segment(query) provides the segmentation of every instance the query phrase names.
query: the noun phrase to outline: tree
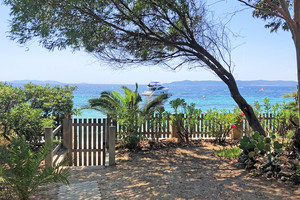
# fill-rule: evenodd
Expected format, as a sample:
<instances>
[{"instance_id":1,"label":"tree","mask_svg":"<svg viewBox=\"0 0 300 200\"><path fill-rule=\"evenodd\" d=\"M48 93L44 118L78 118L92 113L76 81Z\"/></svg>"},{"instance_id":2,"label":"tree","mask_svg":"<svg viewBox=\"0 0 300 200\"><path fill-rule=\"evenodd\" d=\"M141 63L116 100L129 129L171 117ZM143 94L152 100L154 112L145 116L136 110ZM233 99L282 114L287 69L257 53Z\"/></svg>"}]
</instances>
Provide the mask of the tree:
<instances>
[{"instance_id":1,"label":"tree","mask_svg":"<svg viewBox=\"0 0 300 200\"><path fill-rule=\"evenodd\" d=\"M267 21L266 28L270 28L271 32L276 32L280 28L286 31L290 31L292 35L292 39L293 39L296 51L297 66L298 88L300 83L300 0L238 0L240 2L254 9L253 16L258 18L262 18L263 20ZM299 127L296 133L296 137L299 141L296 143L300 144L300 129ZM298 111L300 115L300 104L298 104ZM298 89L298 99L300 99L300 93ZM298 123L300 126L300 117Z\"/></svg>"},{"instance_id":2,"label":"tree","mask_svg":"<svg viewBox=\"0 0 300 200\"><path fill-rule=\"evenodd\" d=\"M46 48L50 50L70 47L75 50L84 49L102 59L122 63L143 63L166 64L174 69L189 64L190 69L198 66L208 68L220 78L228 87L232 97L244 113L253 130L266 135L251 107L239 92L235 79L232 74L229 39L227 28L219 22L214 22L205 5L201 0L135 0L77 1L71 0L59 1L53 0L37 1L33 0L21 1L4 0L4 4L10 6L12 15L10 37L22 44L34 38L38 38L39 42ZM171 67L174 62L178 63L175 67Z\"/></svg>"},{"instance_id":3,"label":"tree","mask_svg":"<svg viewBox=\"0 0 300 200\"><path fill-rule=\"evenodd\" d=\"M67 86L63 87L58 86L50 87L49 85L43 86L34 85L33 83L26 84L22 87L15 87L11 85L0 82L0 135L9 141L11 136L15 134L20 135L24 135L27 141L33 144L35 144L41 141L41 134L46 126L58 125L61 124L63 118L77 112L77 110L73 108L73 92L76 87L71 87Z\"/></svg>"},{"instance_id":4,"label":"tree","mask_svg":"<svg viewBox=\"0 0 300 200\"><path fill-rule=\"evenodd\" d=\"M121 87L124 92L124 95L116 91L105 91L101 92L101 96L99 98L89 99L89 106L84 107L84 109L93 109L110 115L114 121L118 121L122 127L120 131L120 137L124 142L126 147L130 149L135 149L139 142L141 138L141 133L140 128L144 117L149 113L153 113L156 108L162 104L164 100L168 99L168 94L163 94L159 95L152 100L141 106L142 99L138 92L138 86L136 83L136 89L133 91L125 86Z\"/></svg>"}]
</instances>

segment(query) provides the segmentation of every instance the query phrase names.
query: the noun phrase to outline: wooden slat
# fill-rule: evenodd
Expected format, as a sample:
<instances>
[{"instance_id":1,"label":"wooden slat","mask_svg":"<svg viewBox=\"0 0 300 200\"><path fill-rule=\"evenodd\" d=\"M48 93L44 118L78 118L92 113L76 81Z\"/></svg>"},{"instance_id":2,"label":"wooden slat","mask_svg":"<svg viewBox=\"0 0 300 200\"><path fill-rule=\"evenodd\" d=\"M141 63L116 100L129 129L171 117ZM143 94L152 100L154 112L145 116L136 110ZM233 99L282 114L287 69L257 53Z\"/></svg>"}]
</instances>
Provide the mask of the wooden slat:
<instances>
[{"instance_id":1,"label":"wooden slat","mask_svg":"<svg viewBox=\"0 0 300 200\"><path fill-rule=\"evenodd\" d=\"M103 152L103 149L73 149L72 152L86 153L97 152Z\"/></svg>"},{"instance_id":2,"label":"wooden slat","mask_svg":"<svg viewBox=\"0 0 300 200\"><path fill-rule=\"evenodd\" d=\"M77 127L79 128L79 149L82 149L83 146L82 145L83 138L82 131L82 127L81 126ZM82 164L83 157L82 153L79 153L79 166L82 166L83 162ZM79 123L83 122L82 121L82 119L79 119Z\"/></svg>"},{"instance_id":3,"label":"wooden slat","mask_svg":"<svg viewBox=\"0 0 300 200\"><path fill-rule=\"evenodd\" d=\"M102 147L103 151L98 153L98 165L101 165L101 154L102 156L102 165L105 165L106 149L105 136L107 129L106 131L105 126L100 126L98 126L98 149L101 149L101 145L102 143ZM103 124L106 124L106 119L103 119ZM101 127L102 127L103 131L101 133ZM101 120L99 119L98 119L99 121Z\"/></svg>"},{"instance_id":4,"label":"wooden slat","mask_svg":"<svg viewBox=\"0 0 300 200\"><path fill-rule=\"evenodd\" d=\"M88 126L86 127L91 126L101 126L104 124L102 123L75 123L77 124L73 124L73 126Z\"/></svg>"},{"instance_id":5,"label":"wooden slat","mask_svg":"<svg viewBox=\"0 0 300 200\"><path fill-rule=\"evenodd\" d=\"M146 122L147 121L143 122L142 126L143 134L146 138L146 136L145 133L146 135Z\"/></svg>"},{"instance_id":6,"label":"wooden slat","mask_svg":"<svg viewBox=\"0 0 300 200\"><path fill-rule=\"evenodd\" d=\"M93 149L97 149L97 126L93 126ZM93 165L97 165L96 162L96 153L93 153ZM93 119L94 124L95 124L97 120L95 119ZM99 133L98 134L99 136Z\"/></svg>"},{"instance_id":7,"label":"wooden slat","mask_svg":"<svg viewBox=\"0 0 300 200\"><path fill-rule=\"evenodd\" d=\"M167 122L167 129L168 139L170 136L170 119L168 117Z\"/></svg>"},{"instance_id":8,"label":"wooden slat","mask_svg":"<svg viewBox=\"0 0 300 200\"><path fill-rule=\"evenodd\" d=\"M73 138L74 142L74 149L78 149L78 138L77 131L78 127L76 126L75 128L73 125L74 133L74 140ZM74 154L74 165L77 166L78 166L78 160L77 162L78 158L76 151ZM77 119L74 119L74 123L77 123Z\"/></svg>"},{"instance_id":9,"label":"wooden slat","mask_svg":"<svg viewBox=\"0 0 300 200\"><path fill-rule=\"evenodd\" d=\"M59 125L53 132L53 137L56 136L57 133L62 129L62 125Z\"/></svg>"},{"instance_id":10,"label":"wooden slat","mask_svg":"<svg viewBox=\"0 0 300 200\"><path fill-rule=\"evenodd\" d=\"M88 149L92 149L92 139L93 135L92 130L92 125L89 125L88 128ZM92 157L91 153L88 153L88 165L91 166L92 164ZM92 124L92 119L88 119L88 123L91 124Z\"/></svg>"},{"instance_id":11,"label":"wooden slat","mask_svg":"<svg viewBox=\"0 0 300 200\"><path fill-rule=\"evenodd\" d=\"M84 136L83 143L83 149L87 149L87 126L82 127L84 128L83 131L83 138ZM84 166L87 166L87 152L84 152L83 158L83 162ZM84 119L84 123L87 123L87 119Z\"/></svg>"},{"instance_id":12,"label":"wooden slat","mask_svg":"<svg viewBox=\"0 0 300 200\"><path fill-rule=\"evenodd\" d=\"M62 147L62 143L61 143L57 145L52 152L53 154L53 155L57 153L61 148Z\"/></svg>"}]
</instances>

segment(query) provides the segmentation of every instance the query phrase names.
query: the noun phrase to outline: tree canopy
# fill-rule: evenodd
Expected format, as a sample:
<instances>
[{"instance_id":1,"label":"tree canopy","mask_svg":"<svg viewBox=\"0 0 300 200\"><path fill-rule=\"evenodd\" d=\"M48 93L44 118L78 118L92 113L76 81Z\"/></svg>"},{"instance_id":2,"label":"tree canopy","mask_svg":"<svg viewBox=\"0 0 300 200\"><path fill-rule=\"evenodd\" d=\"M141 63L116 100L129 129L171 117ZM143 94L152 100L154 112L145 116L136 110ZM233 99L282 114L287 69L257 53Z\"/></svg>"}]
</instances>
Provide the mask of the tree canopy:
<instances>
[{"instance_id":1,"label":"tree canopy","mask_svg":"<svg viewBox=\"0 0 300 200\"><path fill-rule=\"evenodd\" d=\"M4 0L5 4L11 6L11 14L12 16L10 37L22 44L23 44L36 37L40 43L46 48L52 50L56 48L61 49L69 47L75 50L83 49L100 57L116 61L131 63L143 61L151 61L151 63L159 63L175 58L180 58L180 64L188 62L196 62L198 65L200 59L207 65L213 56L224 58L229 46L224 26L220 23L211 21L206 9L205 4L200 0L184 1L186 0L162 0L158 1L150 0L122 0L90 1L76 1L72 0L60 1L37 1L33 0L25 1L16 1ZM232 66L227 59L228 67ZM201 48L202 54L198 55Z\"/></svg>"},{"instance_id":2,"label":"tree canopy","mask_svg":"<svg viewBox=\"0 0 300 200\"><path fill-rule=\"evenodd\" d=\"M8 141L15 134L20 135L24 135L27 141L37 143L40 141L44 127L49 126L59 125L64 118L76 113L77 109L73 109L73 91L77 88L68 86L62 87L58 86L50 87L49 85L43 86L34 85L33 83L26 84L22 87L17 87L4 83L0 82L0 135L5 137Z\"/></svg>"},{"instance_id":3,"label":"tree canopy","mask_svg":"<svg viewBox=\"0 0 300 200\"><path fill-rule=\"evenodd\" d=\"M240 94L232 73L230 46L227 28L219 21L214 21L213 16L209 13L205 2L201 0L107 0L84 1L80 0L67 0L63 1L51 0L36 1L32 0L22 1L4 0L5 5L10 6L12 19L10 37L22 44L36 37L45 48L52 50L56 48L61 49L69 47L75 50L83 49L100 58L121 63L165 63L173 69L185 65L189 67L201 66L210 69L223 81L227 84L233 98L245 114L251 127L265 136L265 134L251 107Z\"/></svg>"},{"instance_id":4,"label":"tree canopy","mask_svg":"<svg viewBox=\"0 0 300 200\"><path fill-rule=\"evenodd\" d=\"M237 0L255 9L253 13L253 16L257 18L261 18L266 21L266 23L265 27L270 29L271 32L277 31L280 27L281 28L286 31L291 29L292 24L295 24L291 21L293 20L292 18L294 2L289 0L261 0L257 1L251 0Z\"/></svg>"}]
</instances>

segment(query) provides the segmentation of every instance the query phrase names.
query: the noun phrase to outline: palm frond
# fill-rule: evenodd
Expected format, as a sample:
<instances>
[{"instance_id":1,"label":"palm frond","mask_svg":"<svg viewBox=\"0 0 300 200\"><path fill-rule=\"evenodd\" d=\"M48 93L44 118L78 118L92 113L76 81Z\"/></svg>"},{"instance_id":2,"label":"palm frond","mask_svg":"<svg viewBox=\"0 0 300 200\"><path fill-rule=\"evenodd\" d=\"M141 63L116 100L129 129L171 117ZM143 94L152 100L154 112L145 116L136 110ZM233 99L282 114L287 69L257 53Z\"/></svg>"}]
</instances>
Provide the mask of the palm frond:
<instances>
[{"instance_id":1,"label":"palm frond","mask_svg":"<svg viewBox=\"0 0 300 200\"><path fill-rule=\"evenodd\" d=\"M167 100L169 98L168 94L161 94L159 95L154 99L147 104L145 106L143 109L147 114L150 110L154 109L159 106L163 104L165 100Z\"/></svg>"}]
</instances>

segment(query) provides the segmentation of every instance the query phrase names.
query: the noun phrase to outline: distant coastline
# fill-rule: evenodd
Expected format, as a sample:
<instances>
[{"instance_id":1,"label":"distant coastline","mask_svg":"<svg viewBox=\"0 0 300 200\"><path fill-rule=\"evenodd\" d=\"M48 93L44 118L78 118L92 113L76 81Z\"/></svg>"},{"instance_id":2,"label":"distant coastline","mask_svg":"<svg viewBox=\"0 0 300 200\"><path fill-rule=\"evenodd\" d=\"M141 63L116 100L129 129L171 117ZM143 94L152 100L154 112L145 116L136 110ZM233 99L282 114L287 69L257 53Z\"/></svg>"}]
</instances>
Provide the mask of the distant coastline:
<instances>
[{"instance_id":1,"label":"distant coastline","mask_svg":"<svg viewBox=\"0 0 300 200\"><path fill-rule=\"evenodd\" d=\"M239 87L248 86L289 86L297 86L297 82L295 81L274 81L260 80L246 81L236 80L237 84ZM208 86L226 86L224 82L220 81L192 81L186 80L184 81L178 81L169 83L169 84L176 85L190 85L197 86L195 85Z\"/></svg>"},{"instance_id":2,"label":"distant coastline","mask_svg":"<svg viewBox=\"0 0 300 200\"><path fill-rule=\"evenodd\" d=\"M259 80L247 81L238 80L236 81L239 87L248 86L263 86L261 87L268 86L287 86L296 87L298 82L294 81L280 81L282 80L276 81ZM54 85L133 85L131 84L99 84L79 83L64 83L56 81L50 81L52 80L47 81L31 80L15 80L13 81L0 81L2 82L6 82L15 85L22 85L31 82L38 85L43 85L47 84ZM182 81L176 81L169 83L163 83L167 86L169 85L176 86L190 86L188 85L195 86L199 85L202 86L226 86L224 82L220 81L195 81L186 80ZM145 84L139 84L142 85L147 85Z\"/></svg>"}]
</instances>

